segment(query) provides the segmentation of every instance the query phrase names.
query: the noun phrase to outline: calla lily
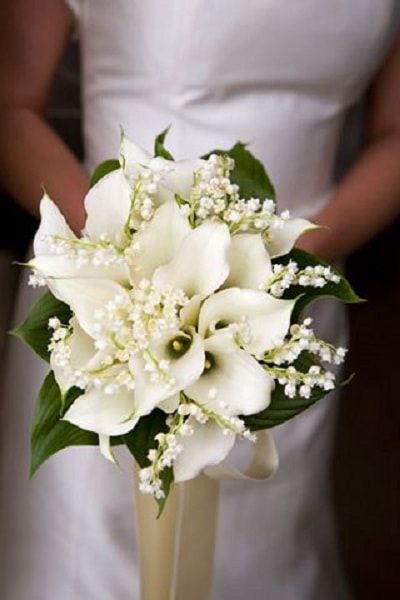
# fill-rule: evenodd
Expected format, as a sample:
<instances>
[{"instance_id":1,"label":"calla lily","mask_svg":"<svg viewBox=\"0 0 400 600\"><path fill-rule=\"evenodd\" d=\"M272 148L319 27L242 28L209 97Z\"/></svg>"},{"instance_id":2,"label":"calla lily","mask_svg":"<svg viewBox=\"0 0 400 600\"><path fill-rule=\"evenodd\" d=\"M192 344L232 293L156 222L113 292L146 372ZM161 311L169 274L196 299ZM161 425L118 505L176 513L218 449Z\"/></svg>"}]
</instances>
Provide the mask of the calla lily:
<instances>
[{"instance_id":1,"label":"calla lily","mask_svg":"<svg viewBox=\"0 0 400 600\"><path fill-rule=\"evenodd\" d=\"M284 220L280 219L272 220L272 224L267 233L264 241L268 252L272 259L273 258L283 256L291 251L298 237L305 233L319 228L319 226L303 218L293 218Z\"/></svg>"},{"instance_id":2,"label":"calla lily","mask_svg":"<svg viewBox=\"0 0 400 600\"><path fill-rule=\"evenodd\" d=\"M204 370L205 358L204 344L202 338L193 331L184 335L180 333L176 335L166 337L155 344L154 353L159 360L168 360L170 364L168 373L172 380L170 384L164 385L158 381L153 383L146 369L146 362L138 355L134 355L131 360L131 368L135 381L135 397L142 414L146 414L158 405L196 381ZM183 353L173 351L173 343L189 344Z\"/></svg>"},{"instance_id":3,"label":"calla lily","mask_svg":"<svg viewBox=\"0 0 400 600\"><path fill-rule=\"evenodd\" d=\"M100 390L91 389L78 397L64 415L63 419L81 428L99 433L107 436L122 435L133 429L138 420L140 415L136 413L135 397L133 392L121 392L112 394L107 394Z\"/></svg>"},{"instance_id":4,"label":"calla lily","mask_svg":"<svg viewBox=\"0 0 400 600\"><path fill-rule=\"evenodd\" d=\"M105 278L118 281L122 283L129 281L129 269L123 260L118 258L117 248L110 248L113 254L112 259L101 260L103 254L107 251L100 245L96 247L96 241L86 240L79 240L70 228L55 203L45 194L40 202L41 222L34 239L34 250L35 256L27 264L45 278L53 294L52 280L59 278ZM89 247L93 253L86 261L82 262L79 252L85 252ZM95 209L90 211L89 223L93 221ZM92 199L88 204L93 205ZM110 205L109 212L113 212ZM109 228L108 233L112 233Z\"/></svg>"},{"instance_id":5,"label":"calla lily","mask_svg":"<svg viewBox=\"0 0 400 600\"><path fill-rule=\"evenodd\" d=\"M113 281L105 279L59 279L53 281L53 286L56 297L70 306L83 330L94 339L98 339L100 335L96 315L117 298L122 300L122 302L129 303L129 297L127 291L117 283Z\"/></svg>"},{"instance_id":6,"label":"calla lily","mask_svg":"<svg viewBox=\"0 0 400 600\"><path fill-rule=\"evenodd\" d=\"M53 280L71 278L91 279L106 278L125 285L129 280L129 269L126 263L103 265L96 265L88 264L77 267L76 261L67 255L59 255L54 254L50 255L39 255L30 260L27 265L46 279L49 288L54 293L55 286L53 284Z\"/></svg>"},{"instance_id":7,"label":"calla lily","mask_svg":"<svg viewBox=\"0 0 400 600\"><path fill-rule=\"evenodd\" d=\"M232 238L229 250L229 274L223 285L224 288L237 287L249 289L259 289L272 275L272 271L270 258L263 242L261 234L253 234L241 233Z\"/></svg>"},{"instance_id":8,"label":"calla lily","mask_svg":"<svg viewBox=\"0 0 400 600\"><path fill-rule=\"evenodd\" d=\"M231 337L223 334L217 334L205 340L206 367L199 378L189 387L185 389L185 393L194 400L217 413L221 412L226 415L247 415L256 413L266 408L270 401L270 395L274 385L273 380L252 356L238 347Z\"/></svg>"},{"instance_id":9,"label":"calla lily","mask_svg":"<svg viewBox=\"0 0 400 600\"><path fill-rule=\"evenodd\" d=\"M236 436L230 432L223 432L219 426L213 422L208 422L204 424L199 424L196 420L191 417L188 422L193 429L193 434L189 437L178 435L179 443L182 447L182 451L175 460L174 465L174 478L176 482L181 482L196 477L205 467L217 464L224 460L234 445Z\"/></svg>"},{"instance_id":10,"label":"calla lily","mask_svg":"<svg viewBox=\"0 0 400 600\"><path fill-rule=\"evenodd\" d=\"M35 235L33 245L34 253L36 256L52 254L51 243L49 240L52 236L58 235L70 239L76 239L76 236L68 225L63 215L56 205L51 199L47 193L44 193L40 203L40 225Z\"/></svg>"},{"instance_id":11,"label":"calla lily","mask_svg":"<svg viewBox=\"0 0 400 600\"><path fill-rule=\"evenodd\" d=\"M156 157L151 163L151 168L158 170L159 169L166 170L165 174L163 177L163 185L175 195L176 194L183 198L188 199L190 196L193 184L194 174L197 171L205 164L205 161L201 159L193 159L177 161L174 161L171 167L171 161L166 160L161 157Z\"/></svg>"},{"instance_id":12,"label":"calla lily","mask_svg":"<svg viewBox=\"0 0 400 600\"><path fill-rule=\"evenodd\" d=\"M250 340L245 342L245 350L257 356L263 355L266 351L275 346L281 344L289 329L291 313L296 300L285 300L277 299L261 291L232 288L223 290L206 299L201 308L199 315L199 333L204 336L211 335L218 329L222 329L234 323L240 323L244 317L250 328Z\"/></svg>"},{"instance_id":13,"label":"calla lily","mask_svg":"<svg viewBox=\"0 0 400 600\"><path fill-rule=\"evenodd\" d=\"M113 242L117 247L126 244L124 228L130 213L132 190L124 174L122 169L118 169L108 174L99 180L89 191L85 198L85 206L87 217L85 228L85 232L91 241L97 242L103 239Z\"/></svg>"},{"instance_id":14,"label":"calla lily","mask_svg":"<svg viewBox=\"0 0 400 600\"><path fill-rule=\"evenodd\" d=\"M151 278L156 268L171 261L185 237L192 231L187 221L181 214L175 201L171 201L164 204L156 210L154 218L135 234L135 246L137 246L134 256L134 263L132 269L132 278L133 282L137 282L144 278L148 279Z\"/></svg>"},{"instance_id":15,"label":"calla lily","mask_svg":"<svg viewBox=\"0 0 400 600\"><path fill-rule=\"evenodd\" d=\"M154 281L159 284L168 285L181 289L190 297L199 294L209 295L224 282L229 273L228 253L230 244L230 237L227 225L209 222L204 224L193 230L183 241L174 257L167 265L159 267L154 274Z\"/></svg>"},{"instance_id":16,"label":"calla lily","mask_svg":"<svg viewBox=\"0 0 400 600\"><path fill-rule=\"evenodd\" d=\"M133 180L144 167L152 170L162 172L162 184L160 187L161 201L165 201L169 199L173 200L176 194L184 198L189 198L193 183L194 173L206 163L203 159L192 159L177 161L171 161L167 160L162 157L153 157L146 151L123 135L121 140L120 151L120 162L123 169L127 176Z\"/></svg>"}]
</instances>

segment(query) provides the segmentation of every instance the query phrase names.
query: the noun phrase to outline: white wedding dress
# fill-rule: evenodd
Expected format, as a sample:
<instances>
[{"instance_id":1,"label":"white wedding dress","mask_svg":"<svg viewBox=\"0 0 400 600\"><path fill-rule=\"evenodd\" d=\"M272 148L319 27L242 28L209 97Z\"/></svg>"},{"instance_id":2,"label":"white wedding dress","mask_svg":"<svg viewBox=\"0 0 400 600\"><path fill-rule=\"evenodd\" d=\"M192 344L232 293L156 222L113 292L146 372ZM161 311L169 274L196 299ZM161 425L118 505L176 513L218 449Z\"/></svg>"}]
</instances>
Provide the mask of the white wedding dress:
<instances>
[{"instance_id":1,"label":"white wedding dress","mask_svg":"<svg viewBox=\"0 0 400 600\"><path fill-rule=\"evenodd\" d=\"M117 153L120 124L136 142L150 149L155 134L172 124L167 146L177 158L201 154L215 147L229 147L238 139L251 143L251 149L265 164L277 189L280 207L310 218L330 200L334 192L333 165L346 110L359 99L389 48L396 0L250 0L86 0L71 2L76 14L82 45L84 124L87 169ZM125 456L120 470L103 459L96 448L70 448L47 462L32 482L28 481L29 424L34 398L47 368L17 341L10 341L1 422L1 483L0 584L2 600L127 600L138 597L138 577L134 536L130 458ZM344 600L348 595L340 567L330 500L329 467L337 402L334 396L274 432L280 456L280 469L271 482L227 482L222 485L216 553L213 600ZM335 343L346 344L345 312L337 303L322 301L316 310L319 333ZM16 321L26 313L33 294L23 288L17 310Z\"/></svg>"}]
</instances>

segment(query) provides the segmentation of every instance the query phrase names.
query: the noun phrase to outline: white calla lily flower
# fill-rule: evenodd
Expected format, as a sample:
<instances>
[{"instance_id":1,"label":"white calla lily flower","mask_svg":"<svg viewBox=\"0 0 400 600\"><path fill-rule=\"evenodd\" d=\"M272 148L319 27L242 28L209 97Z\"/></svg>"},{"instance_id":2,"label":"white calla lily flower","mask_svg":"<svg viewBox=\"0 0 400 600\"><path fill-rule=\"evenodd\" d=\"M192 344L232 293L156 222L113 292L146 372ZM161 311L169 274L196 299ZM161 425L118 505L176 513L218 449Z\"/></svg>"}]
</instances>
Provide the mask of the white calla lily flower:
<instances>
[{"instance_id":1,"label":"white calla lily flower","mask_svg":"<svg viewBox=\"0 0 400 600\"><path fill-rule=\"evenodd\" d=\"M124 246L126 242L124 229L128 219L131 206L131 198L132 190L122 169L117 169L108 174L103 177L90 189L85 198L85 208L87 215L85 226L85 232L91 241L96 242L103 240L111 241L117 247Z\"/></svg>"},{"instance_id":2,"label":"white calla lily flower","mask_svg":"<svg viewBox=\"0 0 400 600\"><path fill-rule=\"evenodd\" d=\"M102 335L99 325L99 320L98 316L103 313L106 315L107 309L116 304L129 304L129 296L126 290L120 285L113 281L105 279L59 279L53 281L53 286L56 297L70 306L83 330L94 339L98 338Z\"/></svg>"},{"instance_id":3,"label":"white calla lily flower","mask_svg":"<svg viewBox=\"0 0 400 600\"><path fill-rule=\"evenodd\" d=\"M237 287L258 290L272 275L272 270L270 258L263 242L261 234L256 234L240 233L232 238L229 251L229 264L230 268L228 277L225 281L223 287L226 288Z\"/></svg>"},{"instance_id":4,"label":"white calla lily flower","mask_svg":"<svg viewBox=\"0 0 400 600\"><path fill-rule=\"evenodd\" d=\"M166 265L158 268L155 273L153 279L157 284L168 285L181 289L190 297L199 294L209 295L223 284L229 273L228 253L230 245L230 236L227 226L221 223L208 222L191 231L183 241L172 260Z\"/></svg>"},{"instance_id":5,"label":"white calla lily flower","mask_svg":"<svg viewBox=\"0 0 400 600\"><path fill-rule=\"evenodd\" d=\"M235 437L234 433L228 431L224 431L215 423L210 421L203 424L198 423L192 416L188 421L189 426L194 430L192 436L178 436L179 443L182 447L182 451L177 457L174 462L174 478L176 482L182 482L193 478L200 474L205 467L217 464L223 461L232 449L235 442Z\"/></svg>"},{"instance_id":6,"label":"white calla lily flower","mask_svg":"<svg viewBox=\"0 0 400 600\"><path fill-rule=\"evenodd\" d=\"M51 255L37 255L26 264L46 279L49 289L56 295L54 291L56 287L53 280L78 278L87 279L109 279L124 284L129 281L130 271L127 264L122 262L108 265L109 266L87 264L77 267L76 261L67 255L60 255L55 254Z\"/></svg>"},{"instance_id":7,"label":"white calla lily flower","mask_svg":"<svg viewBox=\"0 0 400 600\"><path fill-rule=\"evenodd\" d=\"M35 256L48 255L53 253L51 239L54 236L60 236L69 239L77 239L75 235L67 223L66 220L57 206L52 200L47 193L44 193L40 203L40 224L33 241L33 247Z\"/></svg>"},{"instance_id":8,"label":"white calla lily flower","mask_svg":"<svg viewBox=\"0 0 400 600\"><path fill-rule=\"evenodd\" d=\"M174 201L176 194L187 199L190 195L193 183L194 172L202 167L205 161L201 159L194 159L178 161L171 161L159 156L154 158L142 148L130 140L124 135L121 140L120 151L120 162L125 174L133 182L146 170L160 175L160 183L158 187L157 198L157 205L161 205L167 201Z\"/></svg>"},{"instance_id":9,"label":"white calla lily flower","mask_svg":"<svg viewBox=\"0 0 400 600\"><path fill-rule=\"evenodd\" d=\"M166 379L164 383L162 376L152 378L153 371L149 370L149 361L145 361L139 354L132 356L130 366L135 382L135 396L138 408L141 414L147 414L154 408L197 380L204 370L205 358L204 344L202 338L195 332L181 332L175 335L164 338L155 343L152 349L160 366L163 361L168 363L168 369L165 375Z\"/></svg>"},{"instance_id":10,"label":"white calla lily flower","mask_svg":"<svg viewBox=\"0 0 400 600\"><path fill-rule=\"evenodd\" d=\"M41 222L34 239L34 257L26 264L45 279L50 289L54 293L53 280L59 278L105 278L124 283L129 282L129 271L128 266L116 247L103 241L99 243L88 239L81 239L76 236L55 204L46 193L40 202ZM111 203L108 211L112 212Z\"/></svg>"},{"instance_id":11,"label":"white calla lily flower","mask_svg":"<svg viewBox=\"0 0 400 600\"><path fill-rule=\"evenodd\" d=\"M164 187L181 197L187 200L190 196L194 181L194 173L203 167L206 162L202 159L190 159L171 162L161 157L157 157L150 163L150 167L156 170L160 169L165 170L165 174L163 177L163 183Z\"/></svg>"},{"instance_id":12,"label":"white calla lily flower","mask_svg":"<svg viewBox=\"0 0 400 600\"><path fill-rule=\"evenodd\" d=\"M185 237L192 231L187 221L181 214L175 201L169 201L159 207L156 211L152 220L140 229L135 236L135 245L137 248L134 255L134 263L131 270L133 282L139 282L142 278L150 279L157 268L171 261Z\"/></svg>"},{"instance_id":13,"label":"white calla lily flower","mask_svg":"<svg viewBox=\"0 0 400 600\"><path fill-rule=\"evenodd\" d=\"M121 166L128 175L135 175L138 167L143 166L148 166L153 158L151 154L127 137L124 132L122 132L119 150L119 161Z\"/></svg>"},{"instance_id":14,"label":"white calla lily flower","mask_svg":"<svg viewBox=\"0 0 400 600\"><path fill-rule=\"evenodd\" d=\"M298 238L305 233L320 228L319 226L303 218L296 218L283 220L277 217L272 223L265 237L264 242L271 258L274 258L282 256L290 252L294 246Z\"/></svg>"},{"instance_id":15,"label":"white calla lily flower","mask_svg":"<svg viewBox=\"0 0 400 600\"><path fill-rule=\"evenodd\" d=\"M143 167L153 171L163 173L161 188L164 194L164 200L173 199L176 194L186 199L189 198L193 184L194 173L200 169L205 164L205 160L201 159L191 159L176 161L171 161L161 157L153 157L145 150L133 142L123 135L121 140L120 151L120 162L122 167L129 178L135 178L138 173L142 171Z\"/></svg>"},{"instance_id":16,"label":"white calla lily flower","mask_svg":"<svg viewBox=\"0 0 400 600\"><path fill-rule=\"evenodd\" d=\"M268 350L277 345L281 344L289 329L292 310L296 300L285 300L277 299L262 291L251 290L236 288L230 288L216 293L205 300L200 310L199 317L199 333L206 337L213 334L216 330L228 327L233 324L248 326L249 340L244 339L243 344L246 350L256 356L261 356Z\"/></svg>"},{"instance_id":17,"label":"white calla lily flower","mask_svg":"<svg viewBox=\"0 0 400 600\"><path fill-rule=\"evenodd\" d=\"M63 419L83 429L109 436L122 435L133 429L138 420L140 415L136 414L136 406L134 392L120 392L111 394L107 394L101 390L91 389L78 397L64 415Z\"/></svg>"},{"instance_id":18,"label":"white calla lily flower","mask_svg":"<svg viewBox=\"0 0 400 600\"><path fill-rule=\"evenodd\" d=\"M222 413L226 415L247 415L254 414L263 410L269 405L271 392L275 386L272 379L252 356L237 346L230 336L225 335L221 332L205 340L205 368L201 376L189 387L185 389L185 393L192 399L217 413Z\"/></svg>"}]
</instances>

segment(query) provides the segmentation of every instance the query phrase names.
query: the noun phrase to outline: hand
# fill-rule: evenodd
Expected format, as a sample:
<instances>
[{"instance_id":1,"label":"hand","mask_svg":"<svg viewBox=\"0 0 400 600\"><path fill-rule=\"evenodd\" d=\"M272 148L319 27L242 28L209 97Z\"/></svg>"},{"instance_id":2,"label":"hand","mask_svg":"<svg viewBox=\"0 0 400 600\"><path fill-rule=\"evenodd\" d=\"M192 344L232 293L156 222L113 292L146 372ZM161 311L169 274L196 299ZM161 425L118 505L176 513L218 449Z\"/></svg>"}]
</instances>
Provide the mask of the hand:
<instances>
[{"instance_id":1,"label":"hand","mask_svg":"<svg viewBox=\"0 0 400 600\"><path fill-rule=\"evenodd\" d=\"M340 245L336 243L334 233L331 228L325 225L320 229L308 232L301 236L295 246L300 249L315 255L329 262L333 262L345 258L340 252ZM314 219L310 219L314 222L318 224L320 223L318 216Z\"/></svg>"}]
</instances>

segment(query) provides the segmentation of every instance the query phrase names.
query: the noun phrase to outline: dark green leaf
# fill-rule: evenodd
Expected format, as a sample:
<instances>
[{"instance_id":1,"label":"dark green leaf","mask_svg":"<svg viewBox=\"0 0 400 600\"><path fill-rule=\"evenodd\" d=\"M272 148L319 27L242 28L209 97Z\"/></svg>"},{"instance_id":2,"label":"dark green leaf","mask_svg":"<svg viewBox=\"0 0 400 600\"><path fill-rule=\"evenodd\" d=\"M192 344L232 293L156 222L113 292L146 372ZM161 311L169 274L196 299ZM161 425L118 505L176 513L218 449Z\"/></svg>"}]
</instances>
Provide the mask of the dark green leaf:
<instances>
[{"instance_id":1,"label":"dark green leaf","mask_svg":"<svg viewBox=\"0 0 400 600\"><path fill-rule=\"evenodd\" d=\"M149 450L156 447L157 443L154 438L158 433L167 431L166 418L166 413L156 408L152 413L141 418L133 430L123 436L124 441L140 467L143 468L149 465L149 461L147 455Z\"/></svg>"},{"instance_id":2,"label":"dark green leaf","mask_svg":"<svg viewBox=\"0 0 400 600\"><path fill-rule=\"evenodd\" d=\"M61 394L52 372L47 375L41 388L35 409L32 422L31 443L31 463L30 472L32 477L43 462L58 451L70 446L81 445L94 445L98 444L98 436L94 433L84 431L73 425L65 421L60 420L61 400ZM66 404L70 405L75 398L82 392L75 389L72 393L67 395Z\"/></svg>"},{"instance_id":3,"label":"dark green leaf","mask_svg":"<svg viewBox=\"0 0 400 600\"><path fill-rule=\"evenodd\" d=\"M304 398L297 394L294 398L288 398L284 393L284 385L277 383L271 397L271 403L265 410L255 415L244 417L245 422L248 427L253 430L257 430L268 429L279 425L291 419L304 411L329 393L320 388L313 388L310 398ZM303 372L307 372L310 366L316 363L315 357L304 351L301 356L294 363L297 369ZM338 387L347 383L347 381L336 386Z\"/></svg>"},{"instance_id":4,"label":"dark green leaf","mask_svg":"<svg viewBox=\"0 0 400 600\"><path fill-rule=\"evenodd\" d=\"M214 150L202 158L207 158L212 154L228 155L235 160L235 167L231 174L231 181L239 186L240 190L240 196L243 198L249 198L254 197L262 199L268 198L275 199L275 190L273 185L267 174L263 165L246 147L242 142L238 142L231 150Z\"/></svg>"},{"instance_id":5,"label":"dark green leaf","mask_svg":"<svg viewBox=\"0 0 400 600\"><path fill-rule=\"evenodd\" d=\"M291 252L283 257L276 258L274 262L282 264L286 264L291 260L297 263L301 270L308 266L315 266L320 264L324 266L329 266L334 273L338 275L341 279L339 283L328 282L323 288L317 288L298 286L293 286L286 290L283 296L284 299L290 299L298 297L295 308L293 312L293 321L297 321L304 308L320 298L327 297L334 297L346 303L358 303L364 301L354 291L345 277L331 265L325 261L317 257L302 250L294 248Z\"/></svg>"},{"instance_id":6,"label":"dark green leaf","mask_svg":"<svg viewBox=\"0 0 400 600\"><path fill-rule=\"evenodd\" d=\"M106 175L120 168L120 162L116 159L107 159L99 164L95 169L91 176L90 183L90 187L92 187L101 179Z\"/></svg>"},{"instance_id":7,"label":"dark green leaf","mask_svg":"<svg viewBox=\"0 0 400 600\"><path fill-rule=\"evenodd\" d=\"M169 131L170 127L168 127L155 138L154 151L155 157L159 156L164 158L164 159L173 161L174 159L172 155L166 148L164 144L167 135Z\"/></svg>"},{"instance_id":8,"label":"dark green leaf","mask_svg":"<svg viewBox=\"0 0 400 600\"><path fill-rule=\"evenodd\" d=\"M160 517L165 507L166 502L174 481L173 468L171 467L167 467L162 471L160 476L162 483L162 489L164 492L164 497L156 500L159 508L159 511L157 517L158 518Z\"/></svg>"},{"instance_id":9,"label":"dark green leaf","mask_svg":"<svg viewBox=\"0 0 400 600\"><path fill-rule=\"evenodd\" d=\"M10 332L23 340L43 359L47 361L49 360L48 344L52 333L48 326L48 322L51 317L56 317L64 324L68 323L72 315L70 308L66 304L56 299L49 291L43 295L31 309L25 321Z\"/></svg>"},{"instance_id":10,"label":"dark green leaf","mask_svg":"<svg viewBox=\"0 0 400 600\"><path fill-rule=\"evenodd\" d=\"M31 458L30 473L32 477L44 461L59 451L69 446L86 445L98 445L98 434L83 430L68 422L61 420L61 413L62 407L60 390L54 378L54 374L50 372L45 379L40 391L32 419L31 440ZM65 400L65 411L69 408L75 399L84 392L80 389L75 387L67 392ZM122 443L122 438L115 437L110 441L114 446Z\"/></svg>"}]
</instances>

